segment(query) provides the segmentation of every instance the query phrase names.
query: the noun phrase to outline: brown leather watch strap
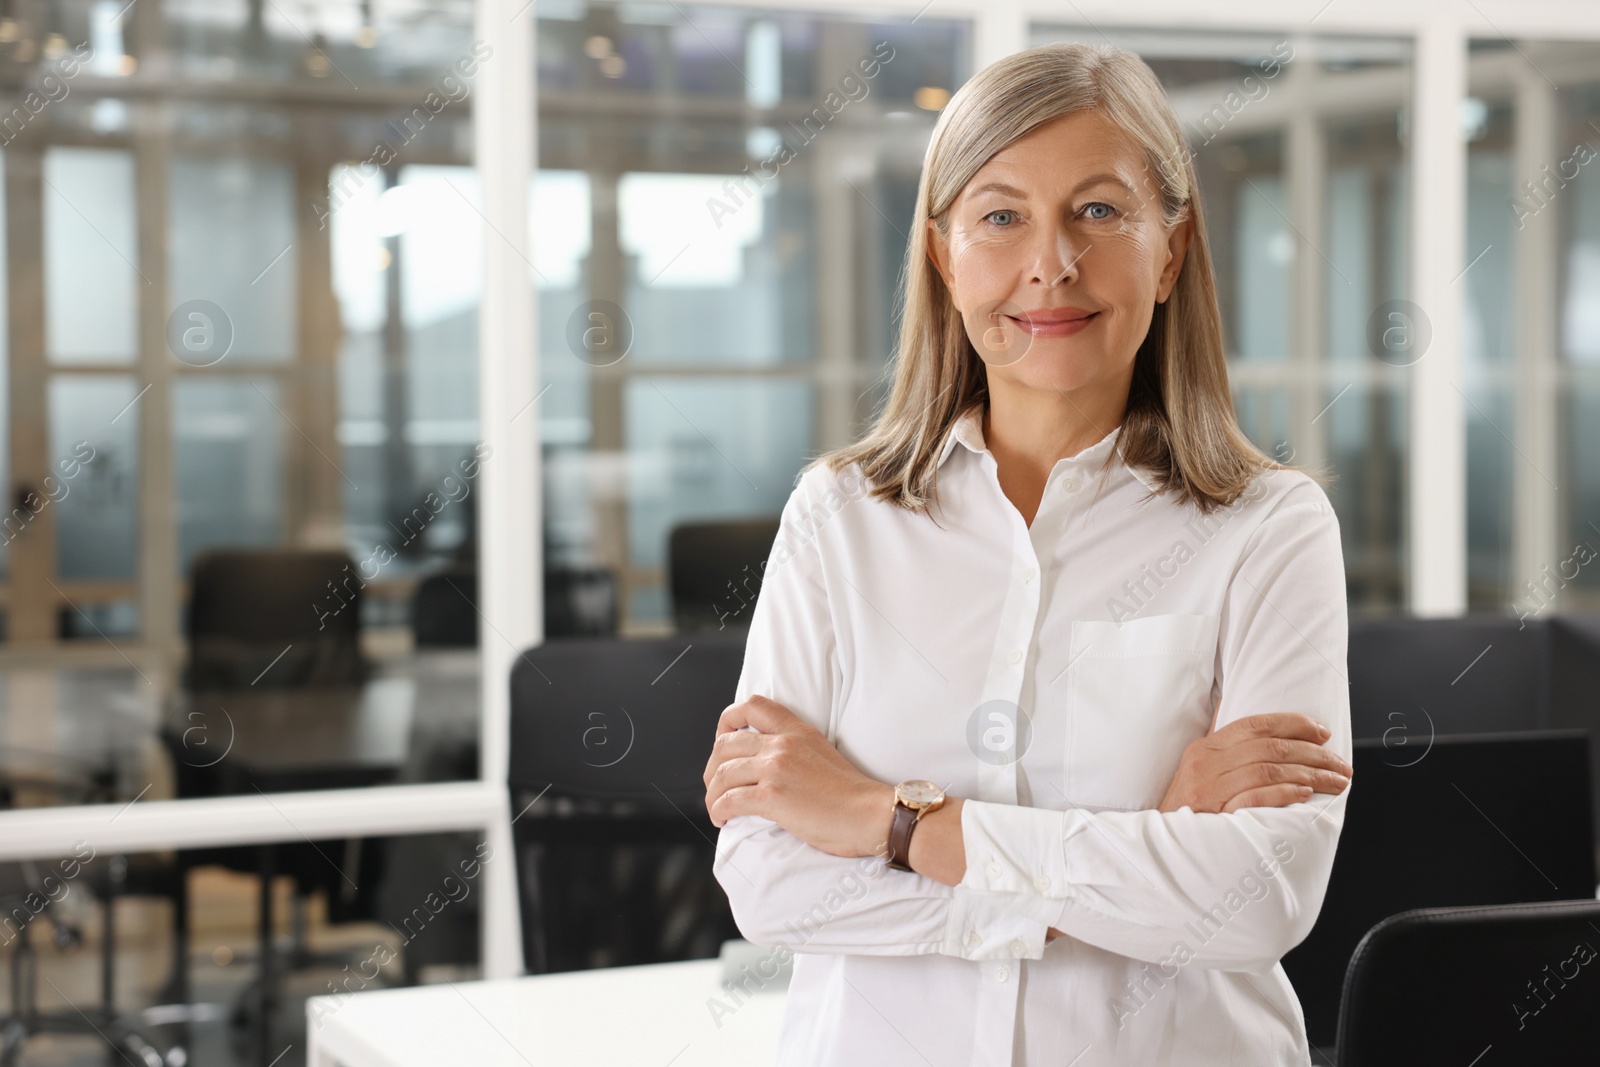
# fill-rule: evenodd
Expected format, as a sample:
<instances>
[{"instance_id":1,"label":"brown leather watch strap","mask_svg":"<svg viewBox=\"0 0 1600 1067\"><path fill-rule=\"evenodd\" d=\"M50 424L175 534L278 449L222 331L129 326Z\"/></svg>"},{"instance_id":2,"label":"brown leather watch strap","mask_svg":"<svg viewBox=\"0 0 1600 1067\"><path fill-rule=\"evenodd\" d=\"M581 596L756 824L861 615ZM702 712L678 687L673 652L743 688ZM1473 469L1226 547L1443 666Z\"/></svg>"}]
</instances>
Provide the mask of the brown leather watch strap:
<instances>
[{"instance_id":1,"label":"brown leather watch strap","mask_svg":"<svg viewBox=\"0 0 1600 1067\"><path fill-rule=\"evenodd\" d=\"M897 799L894 809L887 842L888 852L887 863L890 868L910 872L909 855L911 836L918 819L919 811L906 806Z\"/></svg>"}]
</instances>

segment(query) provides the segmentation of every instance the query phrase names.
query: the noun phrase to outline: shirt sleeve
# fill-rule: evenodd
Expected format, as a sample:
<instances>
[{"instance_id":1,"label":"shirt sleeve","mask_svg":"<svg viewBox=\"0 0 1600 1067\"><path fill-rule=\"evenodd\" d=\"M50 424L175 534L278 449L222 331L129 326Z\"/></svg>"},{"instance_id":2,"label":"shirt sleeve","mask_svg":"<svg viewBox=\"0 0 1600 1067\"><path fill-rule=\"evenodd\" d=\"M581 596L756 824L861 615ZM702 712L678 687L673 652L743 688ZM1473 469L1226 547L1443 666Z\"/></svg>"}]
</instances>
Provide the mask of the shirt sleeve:
<instances>
[{"instance_id":1,"label":"shirt sleeve","mask_svg":"<svg viewBox=\"0 0 1600 1067\"><path fill-rule=\"evenodd\" d=\"M961 886L1057 901L1060 910L1053 924L1066 934L1109 951L1152 963L1265 973L1310 932L1323 902L1352 781L1340 795L1316 793L1306 802L1221 813L1193 812L1051 810L966 801L962 825L967 866ZM1315 486L1316 499L1281 503L1251 534L1227 589L1219 632L1218 672L1221 694L1214 730L1243 716L1272 711L1299 711L1323 722L1332 732L1326 744L1349 762L1352 747L1346 669L1347 613L1343 563L1337 520L1325 496Z\"/></svg>"},{"instance_id":2,"label":"shirt sleeve","mask_svg":"<svg viewBox=\"0 0 1600 1067\"><path fill-rule=\"evenodd\" d=\"M945 954L970 959L1042 957L1049 921L1059 909L1059 902L978 888L948 886L919 874L890 869L882 857L839 858L815 848L764 817L735 815L720 829L713 872L727 895L740 933L752 943L796 952L883 955ZM843 508L869 506L862 496L841 493L836 477L817 470L800 482L782 512L780 531L764 568L734 702L758 693L780 703L832 739L831 719L842 678L822 569L819 533Z\"/></svg>"}]
</instances>

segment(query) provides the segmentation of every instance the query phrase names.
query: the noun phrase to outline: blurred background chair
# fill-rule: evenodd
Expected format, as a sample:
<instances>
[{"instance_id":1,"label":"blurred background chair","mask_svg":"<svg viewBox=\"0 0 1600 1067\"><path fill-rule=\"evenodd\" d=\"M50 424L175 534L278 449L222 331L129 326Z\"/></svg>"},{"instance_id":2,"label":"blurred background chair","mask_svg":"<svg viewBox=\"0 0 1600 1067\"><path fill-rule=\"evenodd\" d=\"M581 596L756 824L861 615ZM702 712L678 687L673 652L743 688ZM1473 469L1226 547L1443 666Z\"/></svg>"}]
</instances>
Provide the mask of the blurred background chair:
<instances>
[{"instance_id":1,"label":"blurred background chair","mask_svg":"<svg viewBox=\"0 0 1600 1067\"><path fill-rule=\"evenodd\" d=\"M1391 618L1351 620L1348 660L1353 737L1380 740L1392 747L1425 746L1434 736L1577 729L1600 736L1600 612L1520 618L1496 613L1475 613L1456 618ZM1600 745L1590 746L1590 781L1600 781ZM1590 819L1600 831L1600 793L1590 790ZM1600 842L1594 846L1600 863Z\"/></svg>"},{"instance_id":2,"label":"blurred background chair","mask_svg":"<svg viewBox=\"0 0 1600 1067\"><path fill-rule=\"evenodd\" d=\"M476 563L456 564L428 575L420 580L412 601L411 619L414 647L451 648L474 647L478 644L477 573Z\"/></svg>"},{"instance_id":3,"label":"blurred background chair","mask_svg":"<svg viewBox=\"0 0 1600 1067\"><path fill-rule=\"evenodd\" d=\"M168 1067L161 1055L139 1032L130 1019L119 1017L114 1006L113 942L109 930L102 935L102 968L99 1004L70 1004L66 1009L49 1011L39 1008L40 983L38 937L42 928L58 952L72 952L85 943L84 929L64 906L73 894L89 894L88 885L63 883L50 864L30 861L0 864L0 923L9 953L9 1003L0 1017L0 1067L11 1067L20 1062L29 1040L44 1033L73 1034L96 1037L125 1057L132 1051L138 1058L128 1061L153 1067ZM111 897L101 900L105 915L111 915ZM148 1048L153 1060L142 1055Z\"/></svg>"},{"instance_id":4,"label":"blurred background chair","mask_svg":"<svg viewBox=\"0 0 1600 1067\"><path fill-rule=\"evenodd\" d=\"M1550 725L1548 628L1541 619L1522 623L1512 615L1476 614L1455 618L1391 618L1355 620L1351 622L1348 655L1352 724L1355 737L1398 737L1397 729L1420 739L1432 723L1437 733L1477 733L1541 729Z\"/></svg>"},{"instance_id":5,"label":"blurred background chair","mask_svg":"<svg viewBox=\"0 0 1600 1067\"><path fill-rule=\"evenodd\" d=\"M190 656L183 674L184 687L162 731L171 759L179 798L372 785L393 780L400 767L322 751L288 736L289 757L262 761L257 753L231 749L236 733L249 731L251 714L279 716L293 712L312 719L360 714L372 671L360 647L363 578L345 552L289 549L232 549L207 552L194 561L187 621ZM178 854L173 976L167 995L173 1008L188 1003L188 871L212 865L257 876L260 882L260 955L258 976L237 1006L235 1023L261 1031L264 1050L283 974L312 965L349 963L345 953L325 956L312 951L305 940L308 902L319 891L325 895L330 923L374 918L371 888L384 859L382 841L342 840L181 850ZM292 942L285 953L277 949L271 887L279 874L292 878Z\"/></svg>"},{"instance_id":6,"label":"blurred background chair","mask_svg":"<svg viewBox=\"0 0 1600 1067\"><path fill-rule=\"evenodd\" d=\"M362 578L353 559L345 552L293 549L229 549L208 551L195 559L191 573L187 625L189 653L183 680L187 689L296 688L361 684L371 671L360 648Z\"/></svg>"},{"instance_id":7,"label":"blurred background chair","mask_svg":"<svg viewBox=\"0 0 1600 1067\"><path fill-rule=\"evenodd\" d=\"M719 716L733 698L743 662L743 633L697 635L691 644L677 638L549 640L522 655L513 670L510 777L527 970L536 973L716 956L723 941L739 936L725 896L712 875L716 832L704 809L703 771Z\"/></svg>"},{"instance_id":8,"label":"blurred background chair","mask_svg":"<svg viewBox=\"0 0 1600 1067\"><path fill-rule=\"evenodd\" d=\"M614 569L598 566L547 567L544 571L544 624L546 637L609 636L618 633L620 613L618 579Z\"/></svg>"},{"instance_id":9,"label":"blurred background chair","mask_svg":"<svg viewBox=\"0 0 1600 1067\"><path fill-rule=\"evenodd\" d=\"M1335 1043L1343 978L1361 937L1388 917L1417 908L1516 904L1595 897L1596 871L1590 811L1589 736L1581 730L1480 735L1415 738L1405 744L1386 744L1380 739L1357 739L1353 753L1354 773L1338 850L1318 921L1307 938L1281 961L1300 999L1311 1044L1324 1049ZM1410 1062L1448 1062L1432 1055Z\"/></svg>"},{"instance_id":10,"label":"blurred background chair","mask_svg":"<svg viewBox=\"0 0 1600 1067\"><path fill-rule=\"evenodd\" d=\"M780 517L772 516L746 520L690 523L677 525L669 533L668 549L673 618L678 633L716 632L726 628L747 629L760 588L765 564L780 529Z\"/></svg>"},{"instance_id":11,"label":"blurred background chair","mask_svg":"<svg viewBox=\"0 0 1600 1067\"><path fill-rule=\"evenodd\" d=\"M1549 704L1548 726L1558 729L1581 729L1590 732L1591 782L1600 782L1600 613L1552 615L1545 624L1547 630L1549 675L1544 691ZM1593 794L1592 821L1600 834L1600 789ZM1597 842L1597 862L1600 862L1600 842Z\"/></svg>"},{"instance_id":12,"label":"blurred background chair","mask_svg":"<svg viewBox=\"0 0 1600 1067\"><path fill-rule=\"evenodd\" d=\"M1577 729L1600 735L1600 612L1522 618L1496 613L1475 613L1456 618L1405 618L1353 619L1350 626L1348 661L1353 737L1379 739L1392 746L1424 745L1435 736ZM1591 781L1600 781L1600 744L1590 751ZM1600 793L1591 792L1591 823L1600 830Z\"/></svg>"},{"instance_id":13,"label":"blurred background chair","mask_svg":"<svg viewBox=\"0 0 1600 1067\"><path fill-rule=\"evenodd\" d=\"M616 571L603 567L559 567L544 570L544 632L547 637L603 636L617 634L619 611ZM477 605L477 564L464 562L430 574L419 582L412 604L412 631L416 648L476 647L479 640L479 611Z\"/></svg>"},{"instance_id":14,"label":"blurred background chair","mask_svg":"<svg viewBox=\"0 0 1600 1067\"><path fill-rule=\"evenodd\" d=\"M1337 1067L1413 1067L1418 1064L1488 1063L1558 1065L1594 1063L1599 1057L1595 1027L1596 930L1600 928L1600 902L1589 899L1475 908L1435 908L1406 911L1379 922L1362 939L1352 958L1345 981L1338 1030Z\"/></svg>"},{"instance_id":15,"label":"blurred background chair","mask_svg":"<svg viewBox=\"0 0 1600 1067\"><path fill-rule=\"evenodd\" d=\"M134 858L91 852L86 860L81 852L61 862L27 861L0 863L0 938L9 952L9 999L0 1016L0 1067L18 1063L30 1038L43 1033L76 1034L98 1038L130 1062L151 1067L180 1067L184 1057L168 1060L170 1049L138 1013L123 1013L116 1007L116 901L123 897L148 895L169 898L176 892L178 871L169 854L147 853ZM117 799L111 770L56 755L0 746L0 808L112 803ZM47 929L49 943L59 954L79 951L86 943L84 925L96 909L100 912L99 951L100 986L98 1003L72 1003L65 1011L40 1009L39 937Z\"/></svg>"}]
</instances>

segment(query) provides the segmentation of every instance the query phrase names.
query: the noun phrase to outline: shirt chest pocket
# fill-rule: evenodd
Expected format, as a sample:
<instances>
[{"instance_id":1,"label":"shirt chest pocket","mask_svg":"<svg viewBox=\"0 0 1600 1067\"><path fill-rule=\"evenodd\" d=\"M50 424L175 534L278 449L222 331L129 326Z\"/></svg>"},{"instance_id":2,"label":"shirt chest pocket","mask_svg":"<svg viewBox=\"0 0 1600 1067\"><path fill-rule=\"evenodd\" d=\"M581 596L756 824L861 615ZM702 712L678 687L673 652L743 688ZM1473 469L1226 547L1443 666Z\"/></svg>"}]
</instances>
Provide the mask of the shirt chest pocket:
<instances>
[{"instance_id":1,"label":"shirt chest pocket","mask_svg":"<svg viewBox=\"0 0 1600 1067\"><path fill-rule=\"evenodd\" d=\"M1064 794L1072 805L1131 810L1157 808L1187 745L1208 732L1213 716L1211 693L1220 615L1159 615L1123 621L1079 621L1072 623Z\"/></svg>"}]
</instances>

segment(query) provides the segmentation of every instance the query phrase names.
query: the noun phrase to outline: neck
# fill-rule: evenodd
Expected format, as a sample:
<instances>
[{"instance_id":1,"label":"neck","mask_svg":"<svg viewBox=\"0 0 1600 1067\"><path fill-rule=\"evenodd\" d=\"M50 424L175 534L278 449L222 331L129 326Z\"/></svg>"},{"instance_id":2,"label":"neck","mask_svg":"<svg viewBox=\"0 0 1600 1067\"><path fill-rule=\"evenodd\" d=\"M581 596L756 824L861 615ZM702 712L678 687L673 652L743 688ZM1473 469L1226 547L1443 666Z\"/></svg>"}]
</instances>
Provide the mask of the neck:
<instances>
[{"instance_id":1,"label":"neck","mask_svg":"<svg viewBox=\"0 0 1600 1067\"><path fill-rule=\"evenodd\" d=\"M1087 388L1073 393L995 387L992 381L988 408L983 425L984 439L1001 472L1014 472L1025 478L1031 476L1042 481L1060 458L1072 456L1103 439L1121 423L1126 409L1127 394L1092 396Z\"/></svg>"}]
</instances>

